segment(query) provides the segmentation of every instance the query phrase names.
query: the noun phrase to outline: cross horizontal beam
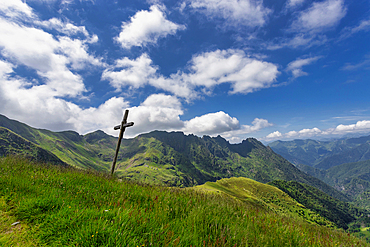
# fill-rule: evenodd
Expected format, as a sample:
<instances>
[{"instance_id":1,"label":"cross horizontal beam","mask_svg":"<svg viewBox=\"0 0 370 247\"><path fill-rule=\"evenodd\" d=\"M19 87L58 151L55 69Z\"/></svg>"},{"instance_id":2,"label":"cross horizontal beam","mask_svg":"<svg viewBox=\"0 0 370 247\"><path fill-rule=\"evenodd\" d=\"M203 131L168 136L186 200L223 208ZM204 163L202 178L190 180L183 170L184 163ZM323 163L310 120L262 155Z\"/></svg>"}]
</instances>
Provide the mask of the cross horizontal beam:
<instances>
[{"instance_id":1,"label":"cross horizontal beam","mask_svg":"<svg viewBox=\"0 0 370 247\"><path fill-rule=\"evenodd\" d=\"M114 130L117 130L121 128L121 126L123 127L122 128L130 127L134 125L134 122L131 122L121 125L118 125L114 127Z\"/></svg>"}]
</instances>

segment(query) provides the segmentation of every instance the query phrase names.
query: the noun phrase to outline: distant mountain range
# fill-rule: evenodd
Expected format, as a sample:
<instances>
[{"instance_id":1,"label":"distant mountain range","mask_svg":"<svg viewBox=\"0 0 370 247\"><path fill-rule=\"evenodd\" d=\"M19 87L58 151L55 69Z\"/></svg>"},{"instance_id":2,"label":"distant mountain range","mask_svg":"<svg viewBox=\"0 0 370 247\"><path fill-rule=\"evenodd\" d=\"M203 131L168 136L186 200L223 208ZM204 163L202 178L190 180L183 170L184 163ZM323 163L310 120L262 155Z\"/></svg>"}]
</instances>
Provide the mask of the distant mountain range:
<instances>
[{"instance_id":1,"label":"distant mountain range","mask_svg":"<svg viewBox=\"0 0 370 247\"><path fill-rule=\"evenodd\" d=\"M220 136L216 137L205 136L201 138L193 135L185 135L181 132L173 132L156 131L144 134L132 139L123 139L118 159L117 176L128 179L150 183L184 187L202 184L208 181L215 181L222 178L239 177L246 177L265 183L276 180L297 181L313 186L338 199L344 201L350 200L346 196L316 178L301 171L282 157L255 139L249 138L238 144L231 144ZM0 126L4 127L22 137L26 140L51 153L63 162L78 168L88 168L105 171L110 169L116 146L117 138L108 135L101 131L97 131L83 136L73 131L55 132L33 128L27 125L0 115ZM13 144L6 143L3 145L8 146Z\"/></svg>"},{"instance_id":2,"label":"distant mountain range","mask_svg":"<svg viewBox=\"0 0 370 247\"><path fill-rule=\"evenodd\" d=\"M298 168L307 173L318 178L328 184L350 197L357 206L365 208L370 209L370 160L343 164L327 169L328 170L323 170L308 166L304 165L297 165Z\"/></svg>"},{"instance_id":3,"label":"distant mountain range","mask_svg":"<svg viewBox=\"0 0 370 247\"><path fill-rule=\"evenodd\" d=\"M293 164L302 164L321 169L328 169L332 167L346 163L370 160L370 136L362 136L364 137L351 138L329 141L320 141L308 139L304 140L282 141L276 141L269 144L272 150L285 158Z\"/></svg>"},{"instance_id":4,"label":"distant mountain range","mask_svg":"<svg viewBox=\"0 0 370 247\"><path fill-rule=\"evenodd\" d=\"M284 141L277 141L270 144L270 147L277 153L284 157L306 173L316 177L350 197L356 205L370 209L370 136L365 136L361 137L351 138L331 141L302 140Z\"/></svg>"}]
</instances>

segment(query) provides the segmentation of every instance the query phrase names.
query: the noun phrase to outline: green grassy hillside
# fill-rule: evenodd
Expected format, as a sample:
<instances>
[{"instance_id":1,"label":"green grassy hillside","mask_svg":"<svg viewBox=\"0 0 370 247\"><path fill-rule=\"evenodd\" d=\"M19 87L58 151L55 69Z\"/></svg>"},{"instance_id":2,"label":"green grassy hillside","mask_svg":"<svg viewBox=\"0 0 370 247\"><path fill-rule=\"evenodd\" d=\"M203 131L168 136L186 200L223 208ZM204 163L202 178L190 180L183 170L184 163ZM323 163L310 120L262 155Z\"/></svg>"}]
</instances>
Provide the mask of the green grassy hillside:
<instances>
[{"instance_id":1,"label":"green grassy hillside","mask_svg":"<svg viewBox=\"0 0 370 247\"><path fill-rule=\"evenodd\" d=\"M67 164L59 159L57 156L50 152L29 141L9 130L0 126L0 157L8 155L20 155L39 162L44 162L51 163L57 165L67 166Z\"/></svg>"},{"instance_id":2,"label":"green grassy hillside","mask_svg":"<svg viewBox=\"0 0 370 247\"><path fill-rule=\"evenodd\" d=\"M255 205L257 207L261 207L268 211L268 209L281 215L289 215L295 217L299 217L309 222L325 226L334 227L333 223L307 208L293 199L286 193L276 187L258 182L251 179L241 177L239 178L228 178L219 180L215 182L208 182L202 185L197 186L192 188L207 192L220 193L227 195L251 205Z\"/></svg>"},{"instance_id":3,"label":"green grassy hillside","mask_svg":"<svg viewBox=\"0 0 370 247\"><path fill-rule=\"evenodd\" d=\"M282 214L277 210L267 210L263 205L235 199L222 193L206 193L198 190L152 186L111 178L103 173L85 171L57 166L47 166L8 157L0 159L0 245L5 246L163 246L328 246L369 246L365 242L341 230L337 230L311 223L289 214ZM264 199L257 198L256 202L269 198L265 194Z\"/></svg>"},{"instance_id":4,"label":"green grassy hillside","mask_svg":"<svg viewBox=\"0 0 370 247\"><path fill-rule=\"evenodd\" d=\"M79 135L77 132L72 131L54 132L47 130L33 128L27 125L14 120L10 120L4 116L0 115L0 126L8 129L45 150L46 150L52 153L64 162L70 165L81 168L91 168L97 170L109 170L115 150L116 138L107 135L101 131L84 136ZM99 140L95 139L99 136Z\"/></svg>"},{"instance_id":5,"label":"green grassy hillside","mask_svg":"<svg viewBox=\"0 0 370 247\"><path fill-rule=\"evenodd\" d=\"M268 184L275 186L283 191L307 208L315 212L329 220L334 223L339 227L346 229L348 229L350 224L356 221L361 221L366 220L367 222L368 211L355 207L348 203L343 202L331 197L319 190L313 187L294 181L284 181L280 180L278 181L274 181Z\"/></svg>"},{"instance_id":6,"label":"green grassy hillside","mask_svg":"<svg viewBox=\"0 0 370 247\"><path fill-rule=\"evenodd\" d=\"M340 200L349 200L345 196L316 178L302 172L276 153L255 139L249 138L238 144L231 144L220 136L214 138L207 136L201 138L193 135L186 135L181 132L173 132L156 131L141 135L132 139L123 139L117 163L117 176L127 179L162 185L184 187L202 184L208 181L215 181L222 178L235 177L247 177L264 183L279 179L286 180L293 180L309 184ZM97 131L83 136L73 131L57 132L35 129L0 115L0 126L4 126L34 143L58 157L62 161L79 168L89 168L102 171L109 171L115 150L117 139L101 131Z\"/></svg>"}]
</instances>

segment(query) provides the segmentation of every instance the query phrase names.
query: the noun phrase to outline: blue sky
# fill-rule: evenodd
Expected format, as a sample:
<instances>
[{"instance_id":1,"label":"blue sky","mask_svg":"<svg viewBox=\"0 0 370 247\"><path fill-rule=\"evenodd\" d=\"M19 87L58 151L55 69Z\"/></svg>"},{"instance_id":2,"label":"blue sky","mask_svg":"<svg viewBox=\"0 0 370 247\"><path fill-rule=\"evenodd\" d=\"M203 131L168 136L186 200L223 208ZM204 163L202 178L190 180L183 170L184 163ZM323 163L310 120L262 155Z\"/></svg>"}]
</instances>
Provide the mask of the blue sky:
<instances>
[{"instance_id":1,"label":"blue sky","mask_svg":"<svg viewBox=\"0 0 370 247\"><path fill-rule=\"evenodd\" d=\"M300 0L186 0L182 1L160 0L135 1L91 0L0 0L0 113L38 128L46 128L54 131L73 130L83 134L100 129L109 134L118 135L112 128L121 122L124 109L130 109L129 120L135 122L135 126L126 130L125 138L154 130L182 131L188 134L222 136L234 144L248 137L255 137L263 142L302 138L329 138L370 132L370 2L366 0L322 0L318 1Z\"/></svg>"}]
</instances>

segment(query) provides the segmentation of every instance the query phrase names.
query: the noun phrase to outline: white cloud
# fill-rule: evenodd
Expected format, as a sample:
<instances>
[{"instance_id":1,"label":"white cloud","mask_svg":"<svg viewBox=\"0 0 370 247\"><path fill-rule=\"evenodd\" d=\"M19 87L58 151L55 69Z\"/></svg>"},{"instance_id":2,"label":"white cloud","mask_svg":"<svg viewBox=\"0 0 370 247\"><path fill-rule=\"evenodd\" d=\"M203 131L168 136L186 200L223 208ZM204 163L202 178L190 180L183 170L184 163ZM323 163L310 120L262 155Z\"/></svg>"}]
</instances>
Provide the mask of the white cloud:
<instances>
[{"instance_id":1,"label":"white cloud","mask_svg":"<svg viewBox=\"0 0 370 247\"><path fill-rule=\"evenodd\" d=\"M217 18L221 17L225 20L227 24L232 25L242 25L252 27L258 27L264 25L269 14L271 10L263 6L263 1L259 0L214 0L189 0L189 6L205 14L209 17L213 18Z\"/></svg>"},{"instance_id":2,"label":"white cloud","mask_svg":"<svg viewBox=\"0 0 370 247\"><path fill-rule=\"evenodd\" d=\"M126 57L122 59L117 60L114 66L105 70L102 75L102 79L110 80L110 85L119 90L126 86L130 86L134 88L138 88L143 86L149 83L149 79L155 76L157 69L156 67L152 65L152 61L147 54L143 54L135 60L131 60Z\"/></svg>"},{"instance_id":3,"label":"white cloud","mask_svg":"<svg viewBox=\"0 0 370 247\"><path fill-rule=\"evenodd\" d=\"M307 73L302 70L302 67L310 64L316 61L322 57L320 56L314 56L316 57L312 57L303 59L297 59L287 65L287 71L292 73L293 77L296 78L302 76L308 75Z\"/></svg>"},{"instance_id":4,"label":"white cloud","mask_svg":"<svg viewBox=\"0 0 370 247\"><path fill-rule=\"evenodd\" d=\"M202 86L209 89L222 83L230 83L233 90L229 93L250 93L263 88L268 88L275 82L276 78L279 73L276 65L248 57L242 50L215 50L217 51L204 53L193 57L189 64L190 64L190 74L181 73L181 80L185 81L195 86Z\"/></svg>"},{"instance_id":5,"label":"white cloud","mask_svg":"<svg viewBox=\"0 0 370 247\"><path fill-rule=\"evenodd\" d=\"M75 97L85 91L84 85L80 76L72 72L66 67L69 62L67 57L60 54L58 54L61 47L59 42L53 38L53 36L39 29L22 26L12 23L10 23L0 18L0 45L3 48L1 52L3 56L26 66L37 71L38 75L46 79L46 83L61 96L70 96Z\"/></svg>"},{"instance_id":6,"label":"white cloud","mask_svg":"<svg viewBox=\"0 0 370 247\"><path fill-rule=\"evenodd\" d=\"M52 126L55 129L59 129L70 128L71 126L65 122L68 120L69 103L63 100L56 98L57 95L55 90L46 85L40 85L34 86L29 82L23 79L10 77L9 65L5 72L8 74L3 74L0 80L0 112L10 117L13 117L19 120L35 126L47 128Z\"/></svg>"},{"instance_id":7,"label":"white cloud","mask_svg":"<svg viewBox=\"0 0 370 247\"><path fill-rule=\"evenodd\" d=\"M234 130L240 129L240 125L238 120L234 117L231 117L227 114L221 111L215 113L211 113L197 117L185 122L185 126L184 131L186 133L193 133L201 136L204 135L213 135Z\"/></svg>"},{"instance_id":8,"label":"white cloud","mask_svg":"<svg viewBox=\"0 0 370 247\"><path fill-rule=\"evenodd\" d=\"M277 139L282 137L282 134L278 131L274 131L276 132L271 133L265 137L268 139Z\"/></svg>"},{"instance_id":9,"label":"white cloud","mask_svg":"<svg viewBox=\"0 0 370 247\"><path fill-rule=\"evenodd\" d=\"M292 23L291 30L302 33L307 32L315 33L319 32L324 31L337 25L342 18L346 15L346 8L343 0L327 0L320 2L314 2L310 8L305 11L301 12L296 20Z\"/></svg>"},{"instance_id":10,"label":"white cloud","mask_svg":"<svg viewBox=\"0 0 370 247\"><path fill-rule=\"evenodd\" d=\"M122 120L123 115L123 111L129 107L129 103L121 97L112 97L98 107L91 107L86 109L82 109L76 105L70 105L69 119L66 121L73 126L73 129L81 133L86 133L94 131L98 129L102 130L107 133L113 135L117 136L118 132L113 129L113 127L120 124Z\"/></svg>"},{"instance_id":11,"label":"white cloud","mask_svg":"<svg viewBox=\"0 0 370 247\"><path fill-rule=\"evenodd\" d=\"M82 33L84 36L89 37L89 34L84 26L76 26L71 23L67 22L68 23L63 22L59 19L55 18L51 18L51 19L44 21L40 21L34 22L37 24L46 28L56 30L61 33L67 34L69 36L75 35L79 33Z\"/></svg>"},{"instance_id":12,"label":"white cloud","mask_svg":"<svg viewBox=\"0 0 370 247\"><path fill-rule=\"evenodd\" d=\"M280 139L285 139L304 138L308 138L322 134L323 134L323 131L315 127L316 128L308 129L303 129L299 131L290 131L287 133L283 134L278 131L271 133L264 138L264 140L271 141L271 140Z\"/></svg>"},{"instance_id":13,"label":"white cloud","mask_svg":"<svg viewBox=\"0 0 370 247\"><path fill-rule=\"evenodd\" d=\"M170 35L174 35L176 31L185 29L185 25L179 25L168 20L166 18L164 11L165 6L156 5L150 6L150 11L143 10L138 12L131 18L130 22L123 22L122 26L122 30L116 40L121 44L123 48L129 48L133 46L144 46L149 43L156 43L159 38L167 37L165 36Z\"/></svg>"},{"instance_id":14,"label":"white cloud","mask_svg":"<svg viewBox=\"0 0 370 247\"><path fill-rule=\"evenodd\" d=\"M229 93L233 94L238 93L250 93L263 88L271 87L275 81L279 73L276 65L253 58L248 57L243 51L239 50L215 50L217 51L204 53L194 56L189 63L189 72L180 71L167 77L157 74L157 67L152 64L152 60L145 54L135 60L124 58L117 61L115 66L104 71L102 78L109 80L112 86L118 89L127 86L138 88L147 85L153 86L189 100L199 97L200 94L212 92L213 88L218 85L224 83L230 83L232 89Z\"/></svg>"},{"instance_id":15,"label":"white cloud","mask_svg":"<svg viewBox=\"0 0 370 247\"><path fill-rule=\"evenodd\" d=\"M270 141L278 139L286 139L301 138L320 137L337 136L344 135L348 133L357 133L366 132L370 131L370 120L363 120L353 124L346 125L340 124L334 128L330 128L325 130L321 130L317 128L307 129L303 129L299 131L291 131L283 134L278 131L271 133L264 138L263 139L267 141Z\"/></svg>"},{"instance_id":16,"label":"white cloud","mask_svg":"<svg viewBox=\"0 0 370 247\"><path fill-rule=\"evenodd\" d=\"M36 15L29 14L32 18L23 21L27 24L11 19L5 19L0 16L0 46L2 56L6 58L13 63L24 65L37 73L42 80L37 81L38 84L45 83L49 89L54 91L53 95L74 97L79 96L86 90L81 76L70 69L79 70L84 68L88 65L103 66L102 61L87 53L88 47L85 43L89 40L72 39L66 36L55 37L51 34L43 30L33 26L40 26L41 23ZM55 23L48 28L57 28L57 31L69 30L69 33L76 33L80 32L88 36L87 30L83 27L77 27L69 23L63 23L53 18L51 23ZM3 2L0 6L3 11L16 8L14 6L23 11L22 13L32 13L32 9L25 7L24 3L15 0L11 7L5 8ZM91 36L87 39L93 39Z\"/></svg>"},{"instance_id":17,"label":"white cloud","mask_svg":"<svg viewBox=\"0 0 370 247\"><path fill-rule=\"evenodd\" d=\"M127 136L134 136L138 134L147 132L155 130L164 130L168 131L177 130L181 130L185 124L180 120L180 116L184 114L183 113L181 103L175 96L171 96L162 94L155 94L150 96L142 103L138 106L130 108L129 121L133 121L135 123L134 127L127 129Z\"/></svg>"},{"instance_id":18,"label":"white cloud","mask_svg":"<svg viewBox=\"0 0 370 247\"><path fill-rule=\"evenodd\" d=\"M328 134L331 131L332 134L342 134L355 132L370 131L370 121L368 120L361 120L363 121L359 121L355 124L345 125L341 124L336 127L335 129L329 131Z\"/></svg>"},{"instance_id":19,"label":"white cloud","mask_svg":"<svg viewBox=\"0 0 370 247\"><path fill-rule=\"evenodd\" d=\"M0 78L8 77L7 76L7 74L9 74L13 72L13 65L7 62L0 60Z\"/></svg>"},{"instance_id":20,"label":"white cloud","mask_svg":"<svg viewBox=\"0 0 370 247\"><path fill-rule=\"evenodd\" d=\"M34 15L32 8L29 7L26 3L21 1L22 0L12 0L8 1L6 0L2 0L4 1L0 1L0 12L3 12L6 16L11 18L18 17L26 16L27 17L33 17Z\"/></svg>"},{"instance_id":21,"label":"white cloud","mask_svg":"<svg viewBox=\"0 0 370 247\"><path fill-rule=\"evenodd\" d=\"M149 83L151 85L157 88L170 92L179 97L185 98L188 102L189 102L194 99L199 98L201 92L197 92L193 85L188 81L183 79L188 75L179 72L176 74L172 74L168 77L164 77L163 75L159 75L155 77L150 78Z\"/></svg>"},{"instance_id":22,"label":"white cloud","mask_svg":"<svg viewBox=\"0 0 370 247\"><path fill-rule=\"evenodd\" d=\"M71 65L72 69L76 70L80 70L85 68L90 65L97 66L101 66L105 67L106 65L102 62L100 58L97 58L92 55L91 56L88 52L88 47L86 44L86 42L78 39L72 39L68 37L59 37L59 42L58 46L62 53L66 56L68 60L67 64Z\"/></svg>"}]
</instances>

